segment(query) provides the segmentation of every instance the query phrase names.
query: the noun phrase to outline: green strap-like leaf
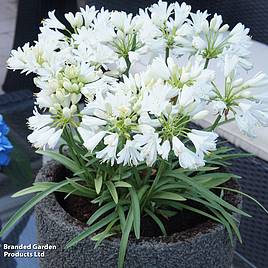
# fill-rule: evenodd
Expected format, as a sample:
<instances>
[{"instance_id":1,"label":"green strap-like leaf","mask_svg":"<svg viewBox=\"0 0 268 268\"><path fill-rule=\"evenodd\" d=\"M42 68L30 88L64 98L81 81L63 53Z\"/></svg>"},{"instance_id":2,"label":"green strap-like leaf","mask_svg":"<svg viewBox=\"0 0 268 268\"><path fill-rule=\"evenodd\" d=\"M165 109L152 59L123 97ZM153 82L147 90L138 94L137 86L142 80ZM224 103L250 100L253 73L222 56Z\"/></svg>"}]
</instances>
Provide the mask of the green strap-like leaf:
<instances>
[{"instance_id":1,"label":"green strap-like leaf","mask_svg":"<svg viewBox=\"0 0 268 268\"><path fill-rule=\"evenodd\" d=\"M268 213L268 210L259 202L254 198L251 196L245 193L235 189L224 187L213 187L216 188L221 189L229 191L235 192L244 196L250 199L258 205L267 213Z\"/></svg>"},{"instance_id":2,"label":"green strap-like leaf","mask_svg":"<svg viewBox=\"0 0 268 268\"><path fill-rule=\"evenodd\" d=\"M119 181L114 183L115 187L129 188L133 186L132 185L126 182L122 181Z\"/></svg>"},{"instance_id":3,"label":"green strap-like leaf","mask_svg":"<svg viewBox=\"0 0 268 268\"><path fill-rule=\"evenodd\" d=\"M82 232L70 241L69 241L65 247L67 249L75 245L82 240L89 236L93 233L97 231L103 227L116 219L117 215L115 212L113 212L93 225L89 227L89 228Z\"/></svg>"},{"instance_id":4,"label":"green strap-like leaf","mask_svg":"<svg viewBox=\"0 0 268 268\"><path fill-rule=\"evenodd\" d=\"M93 190L78 183L72 179L68 179L67 177L67 179L70 183L74 189L75 189L79 192L83 193L87 196L92 199L96 197L96 195L94 191L95 190Z\"/></svg>"},{"instance_id":5,"label":"green strap-like leaf","mask_svg":"<svg viewBox=\"0 0 268 268\"><path fill-rule=\"evenodd\" d=\"M194 177L194 180L199 182L203 186L209 189L210 188L220 185L228 181L233 178L241 178L239 177L229 173L208 173L210 174L196 175L198 176Z\"/></svg>"},{"instance_id":6,"label":"green strap-like leaf","mask_svg":"<svg viewBox=\"0 0 268 268\"><path fill-rule=\"evenodd\" d=\"M180 202L181 203L170 203L171 206L177 209L180 209L181 208L189 210L201 215L202 215L211 219L217 222L221 222L220 223L222 222L217 218L199 209L197 209L188 205L184 204Z\"/></svg>"},{"instance_id":7,"label":"green strap-like leaf","mask_svg":"<svg viewBox=\"0 0 268 268\"><path fill-rule=\"evenodd\" d=\"M101 175L99 175L94 179L95 185L95 189L97 194L99 194L101 190L102 186L103 180Z\"/></svg>"},{"instance_id":8,"label":"green strap-like leaf","mask_svg":"<svg viewBox=\"0 0 268 268\"><path fill-rule=\"evenodd\" d=\"M166 230L161 220L152 212L148 209L145 209L145 211L156 223L159 227L161 231L163 234L164 235L166 236L167 234Z\"/></svg>"},{"instance_id":9,"label":"green strap-like leaf","mask_svg":"<svg viewBox=\"0 0 268 268\"><path fill-rule=\"evenodd\" d=\"M130 209L128 213L128 214L124 230L122 233L122 237L121 237L119 253L118 264L118 268L123 268L124 266L124 261L126 253L128 241L129 235L132 228L133 221L134 217L133 215L133 211Z\"/></svg>"},{"instance_id":10,"label":"green strap-like leaf","mask_svg":"<svg viewBox=\"0 0 268 268\"><path fill-rule=\"evenodd\" d=\"M171 172L169 172L168 176L173 176L187 183L193 187L198 190L198 191L202 196L208 200L213 200L222 206L232 211L245 216L250 217L252 217L250 215L232 205L219 197L215 194L204 187L200 185L190 178L182 174L175 173Z\"/></svg>"},{"instance_id":11,"label":"green strap-like leaf","mask_svg":"<svg viewBox=\"0 0 268 268\"><path fill-rule=\"evenodd\" d=\"M155 194L153 196L154 199L164 199L178 201L184 201L187 199L182 196L176 193L171 192L167 192L163 191L162 192L158 192Z\"/></svg>"},{"instance_id":12,"label":"green strap-like leaf","mask_svg":"<svg viewBox=\"0 0 268 268\"><path fill-rule=\"evenodd\" d=\"M52 186L46 190L42 192L37 194L19 209L9 220L3 228L0 233L0 237L1 236L7 231L24 215L39 202L47 196L52 193L56 191L65 185L69 184L69 181L65 180L64 181L57 183L58 184Z\"/></svg>"},{"instance_id":13,"label":"green strap-like leaf","mask_svg":"<svg viewBox=\"0 0 268 268\"><path fill-rule=\"evenodd\" d=\"M113 220L115 221L110 222L107 226L104 231L98 234L93 237L92 238L93 241L97 241L94 247L95 250L99 245L100 245L103 240L113 235L114 235L114 233L110 233L110 231L115 223L119 220L117 219Z\"/></svg>"},{"instance_id":14,"label":"green strap-like leaf","mask_svg":"<svg viewBox=\"0 0 268 268\"><path fill-rule=\"evenodd\" d=\"M113 199L116 204L118 203L118 196L116 188L114 184L110 181L106 182L107 187Z\"/></svg>"},{"instance_id":15,"label":"green strap-like leaf","mask_svg":"<svg viewBox=\"0 0 268 268\"><path fill-rule=\"evenodd\" d=\"M74 161L67 157L54 151L47 150L45 151L38 150L37 153L43 155L47 156L57 161L75 173L79 171L80 171L80 169L79 167Z\"/></svg>"},{"instance_id":16,"label":"green strap-like leaf","mask_svg":"<svg viewBox=\"0 0 268 268\"><path fill-rule=\"evenodd\" d=\"M115 208L116 204L114 202L110 202L102 206L95 212L94 212L88 220L87 223L88 225L92 225L92 223L93 223L100 217L110 210L114 208Z\"/></svg>"},{"instance_id":17,"label":"green strap-like leaf","mask_svg":"<svg viewBox=\"0 0 268 268\"><path fill-rule=\"evenodd\" d=\"M138 240L140 237L140 221L141 217L140 212L140 205L138 196L136 192L133 188L130 188L129 190L131 197L131 206L133 211L134 221L133 223L135 235Z\"/></svg>"},{"instance_id":18,"label":"green strap-like leaf","mask_svg":"<svg viewBox=\"0 0 268 268\"><path fill-rule=\"evenodd\" d=\"M42 192L53 186L57 184L56 182L37 182L39 183L34 183L33 186L26 188L13 194L12 197L18 197L29 194L40 192ZM73 192L71 193L78 196L89 197L89 195L83 192L77 192L79 191L74 192L74 188L72 185L68 184L63 186L59 189L55 190L58 192L68 193ZM82 179L73 179L73 181L82 181Z\"/></svg>"},{"instance_id":19,"label":"green strap-like leaf","mask_svg":"<svg viewBox=\"0 0 268 268\"><path fill-rule=\"evenodd\" d=\"M123 207L119 204L117 206L117 211L119 216L120 222L121 231L123 232L123 231L125 227L126 220L124 211Z\"/></svg>"}]
</instances>

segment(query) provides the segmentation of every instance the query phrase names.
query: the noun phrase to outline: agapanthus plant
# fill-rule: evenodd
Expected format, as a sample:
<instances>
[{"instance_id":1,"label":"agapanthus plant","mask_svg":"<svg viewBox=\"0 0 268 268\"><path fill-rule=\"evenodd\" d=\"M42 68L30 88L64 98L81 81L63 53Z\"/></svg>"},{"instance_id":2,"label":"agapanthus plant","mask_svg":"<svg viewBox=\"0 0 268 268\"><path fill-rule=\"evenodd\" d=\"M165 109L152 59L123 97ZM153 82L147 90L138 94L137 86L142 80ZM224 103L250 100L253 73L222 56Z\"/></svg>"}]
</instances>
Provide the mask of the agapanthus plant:
<instances>
[{"instance_id":1,"label":"agapanthus plant","mask_svg":"<svg viewBox=\"0 0 268 268\"><path fill-rule=\"evenodd\" d=\"M165 2L160 1L136 15L116 11L100 10L88 6L75 14L69 13L64 16L70 24L65 25L56 18L55 11L49 12L49 18L43 21L37 41L12 51L8 64L9 68L36 75L34 82L40 90L37 94L33 116L27 121L32 132L28 138L40 154L49 156L64 165L73 175L60 182L46 183L36 183L31 187L18 192L15 196L36 193L34 197L10 219L1 232L5 232L26 212L47 195L57 191L85 197L99 207L87 221L88 229L68 243L67 248L90 236L99 245L104 238L122 234L119 256L119 267L123 266L128 240L131 233L140 239L142 217L151 217L165 235L165 226L161 219L170 217L182 209L193 211L223 224L231 237L233 232L241 239L233 213L250 216L223 199L224 192L238 190L226 188L223 183L238 177L222 169L232 157L229 148L217 146L218 135L213 131L220 125L235 120L243 133L254 137L256 127L268 125L267 97L256 93L254 89L268 85L267 75L260 73L246 81L239 77L239 72L252 67L248 57L251 38L247 35L249 30L239 23L232 29L222 21L222 17L217 14L210 16L207 11L192 13L189 5L174 3L169 5ZM209 113L215 115L215 122L205 129L195 128L191 122L205 118ZM191 206L189 201L200 203L204 209ZM212 61L219 63L213 69L209 68ZM215 193L215 188L223 191L220 196ZM218 75L225 83L218 83Z\"/></svg>"}]
</instances>

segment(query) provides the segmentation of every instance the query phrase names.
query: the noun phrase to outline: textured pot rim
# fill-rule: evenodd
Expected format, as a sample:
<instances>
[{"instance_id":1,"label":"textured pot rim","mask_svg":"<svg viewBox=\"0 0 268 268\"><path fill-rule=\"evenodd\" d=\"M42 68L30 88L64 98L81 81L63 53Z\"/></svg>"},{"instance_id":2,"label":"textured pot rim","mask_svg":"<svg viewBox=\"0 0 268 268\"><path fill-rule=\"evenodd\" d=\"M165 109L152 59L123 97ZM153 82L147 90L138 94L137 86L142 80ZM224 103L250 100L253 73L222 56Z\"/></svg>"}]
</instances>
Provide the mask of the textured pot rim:
<instances>
[{"instance_id":1,"label":"textured pot rim","mask_svg":"<svg viewBox=\"0 0 268 268\"><path fill-rule=\"evenodd\" d=\"M139 247L147 247L147 245L160 247L169 245L170 246L186 244L190 244L200 238L204 236L212 236L217 232L223 231L224 227L222 224L214 222L209 219L205 222L200 224L195 227L168 236L150 237L143 237L138 240L134 238L129 238L129 244L134 244ZM70 214L66 212L58 202L54 193L53 193L41 201L36 207L46 214L46 216L53 220L63 231L68 231L71 226L72 232L78 234L83 231L87 229L87 225L74 218ZM36 182L54 181L54 174L62 170L63 166L55 161L48 161L39 171L36 177ZM111 245L118 245L120 241L120 237L112 237L103 241L102 244ZM235 194L236 197L237 207L241 208L242 204L242 195ZM235 213L233 213L234 218L239 216ZM91 236L87 237L90 238Z\"/></svg>"}]
</instances>

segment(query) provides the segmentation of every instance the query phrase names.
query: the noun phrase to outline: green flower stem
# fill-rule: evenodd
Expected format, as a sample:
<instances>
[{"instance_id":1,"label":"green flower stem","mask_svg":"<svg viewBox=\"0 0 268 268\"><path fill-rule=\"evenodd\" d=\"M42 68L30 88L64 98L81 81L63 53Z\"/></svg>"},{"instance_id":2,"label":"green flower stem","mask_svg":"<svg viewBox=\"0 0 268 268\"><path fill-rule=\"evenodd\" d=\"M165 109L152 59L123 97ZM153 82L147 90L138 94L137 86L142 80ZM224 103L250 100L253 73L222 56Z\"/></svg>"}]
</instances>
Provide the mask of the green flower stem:
<instances>
[{"instance_id":1,"label":"green flower stem","mask_svg":"<svg viewBox=\"0 0 268 268\"><path fill-rule=\"evenodd\" d=\"M219 123L218 126L220 126L231 122L235 120L235 118L232 118L225 120Z\"/></svg>"},{"instance_id":2,"label":"green flower stem","mask_svg":"<svg viewBox=\"0 0 268 268\"><path fill-rule=\"evenodd\" d=\"M165 166L165 162L162 160L160 160L160 164L156 175L151 187L150 188L146 196L142 205L141 206L141 210L142 212L148 200L150 200L152 192L155 190L155 186L158 184L159 180L161 177L166 165Z\"/></svg>"},{"instance_id":3,"label":"green flower stem","mask_svg":"<svg viewBox=\"0 0 268 268\"><path fill-rule=\"evenodd\" d=\"M212 125L206 130L210 131L214 131L216 127L218 127L220 123L220 121L222 117L222 115L218 115L216 119Z\"/></svg>"},{"instance_id":4,"label":"green flower stem","mask_svg":"<svg viewBox=\"0 0 268 268\"><path fill-rule=\"evenodd\" d=\"M129 72L131 65L131 63L129 59L129 56L127 56L124 58L127 66L127 68L124 73L127 77L129 76Z\"/></svg>"},{"instance_id":5,"label":"green flower stem","mask_svg":"<svg viewBox=\"0 0 268 268\"><path fill-rule=\"evenodd\" d=\"M204 64L204 69L207 69L208 68L209 60L211 59L207 58L206 57L205 66Z\"/></svg>"},{"instance_id":6,"label":"green flower stem","mask_svg":"<svg viewBox=\"0 0 268 268\"><path fill-rule=\"evenodd\" d=\"M64 138L68 146L70 155L74 162L75 161L78 165L82 169L86 171L85 174L87 181L89 181L90 175L88 171L87 170L86 164L85 164L83 159L79 157L79 153L76 150L78 145L76 143L71 132L71 128L69 131L67 126L64 130Z\"/></svg>"},{"instance_id":7,"label":"green flower stem","mask_svg":"<svg viewBox=\"0 0 268 268\"><path fill-rule=\"evenodd\" d=\"M71 142L67 127L65 127L63 131L63 135L62 136L65 141L67 145L70 150L69 151L70 154L72 159L78 163L77 160L77 158L73 150L72 146L72 142Z\"/></svg>"},{"instance_id":8,"label":"green flower stem","mask_svg":"<svg viewBox=\"0 0 268 268\"><path fill-rule=\"evenodd\" d=\"M169 56L170 52L170 51L169 47L167 46L165 50L165 61L167 64L167 60Z\"/></svg>"}]
</instances>

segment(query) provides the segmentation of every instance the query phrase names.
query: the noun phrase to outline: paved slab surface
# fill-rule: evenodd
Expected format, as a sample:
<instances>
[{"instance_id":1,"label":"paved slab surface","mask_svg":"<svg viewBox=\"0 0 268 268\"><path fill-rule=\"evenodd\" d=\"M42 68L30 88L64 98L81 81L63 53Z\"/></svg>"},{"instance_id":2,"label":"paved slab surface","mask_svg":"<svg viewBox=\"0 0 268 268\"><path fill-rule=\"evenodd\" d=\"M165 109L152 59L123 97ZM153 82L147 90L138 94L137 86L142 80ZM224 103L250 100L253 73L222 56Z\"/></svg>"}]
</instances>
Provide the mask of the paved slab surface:
<instances>
[{"instance_id":1,"label":"paved slab surface","mask_svg":"<svg viewBox=\"0 0 268 268\"><path fill-rule=\"evenodd\" d=\"M9 55L10 51L12 47L16 19L17 5L17 0L0 0L0 94L4 93L3 92L1 87L3 83L5 77L6 71L6 61Z\"/></svg>"}]
</instances>

